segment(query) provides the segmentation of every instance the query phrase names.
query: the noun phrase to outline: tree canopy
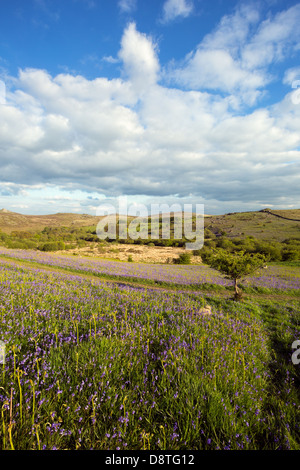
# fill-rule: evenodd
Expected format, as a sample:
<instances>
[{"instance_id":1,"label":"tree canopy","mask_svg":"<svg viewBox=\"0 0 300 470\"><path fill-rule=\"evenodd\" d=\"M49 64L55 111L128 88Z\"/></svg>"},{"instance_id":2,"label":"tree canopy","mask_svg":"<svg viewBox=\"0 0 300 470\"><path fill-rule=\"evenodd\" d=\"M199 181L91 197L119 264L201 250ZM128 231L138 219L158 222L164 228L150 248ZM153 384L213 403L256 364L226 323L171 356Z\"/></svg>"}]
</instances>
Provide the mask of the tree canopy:
<instances>
[{"instance_id":1,"label":"tree canopy","mask_svg":"<svg viewBox=\"0 0 300 470\"><path fill-rule=\"evenodd\" d=\"M241 294L238 288L238 280L254 273L258 269L264 266L268 258L266 255L259 253L246 253L242 251L231 253L224 250L219 250L210 254L206 259L206 263L226 276L226 278L234 281L235 293L234 299L237 300L241 298Z\"/></svg>"}]
</instances>

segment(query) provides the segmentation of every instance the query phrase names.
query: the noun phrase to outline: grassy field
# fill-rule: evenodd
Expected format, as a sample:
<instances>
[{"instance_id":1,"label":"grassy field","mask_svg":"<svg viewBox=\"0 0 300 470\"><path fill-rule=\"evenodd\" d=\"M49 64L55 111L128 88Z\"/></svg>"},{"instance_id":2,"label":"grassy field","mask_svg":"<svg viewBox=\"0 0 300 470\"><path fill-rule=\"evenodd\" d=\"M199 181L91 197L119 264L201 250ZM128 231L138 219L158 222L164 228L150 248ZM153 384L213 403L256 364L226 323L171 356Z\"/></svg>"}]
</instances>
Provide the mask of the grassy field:
<instances>
[{"instance_id":1,"label":"grassy field","mask_svg":"<svg viewBox=\"0 0 300 470\"><path fill-rule=\"evenodd\" d=\"M1 406L0 449L149 449L153 450L254 449L300 449L299 365L292 363L292 343L300 337L300 268L296 265L271 265L268 271L254 276L244 287L246 300L239 302L230 301L231 288L222 277L205 266L144 265L121 263L4 249L0 255L0 339L5 343L6 359L1 372L0 402ZM212 313L206 316L200 310L209 303Z\"/></svg>"},{"instance_id":2,"label":"grassy field","mask_svg":"<svg viewBox=\"0 0 300 470\"><path fill-rule=\"evenodd\" d=\"M29 250L9 250L0 246L0 256L51 267L63 268L76 273L90 274L105 279L137 282L149 285L155 285L181 287L198 290L209 289L215 290L232 289L232 283L215 270L204 264L198 265L172 265L166 264L122 263L112 260L103 260L96 257L75 257L61 254L45 253ZM284 294L288 291L289 295L300 296L300 262L292 262L288 263L270 263L267 269L262 268L253 276L247 278L241 286L245 292L278 293Z\"/></svg>"}]
</instances>

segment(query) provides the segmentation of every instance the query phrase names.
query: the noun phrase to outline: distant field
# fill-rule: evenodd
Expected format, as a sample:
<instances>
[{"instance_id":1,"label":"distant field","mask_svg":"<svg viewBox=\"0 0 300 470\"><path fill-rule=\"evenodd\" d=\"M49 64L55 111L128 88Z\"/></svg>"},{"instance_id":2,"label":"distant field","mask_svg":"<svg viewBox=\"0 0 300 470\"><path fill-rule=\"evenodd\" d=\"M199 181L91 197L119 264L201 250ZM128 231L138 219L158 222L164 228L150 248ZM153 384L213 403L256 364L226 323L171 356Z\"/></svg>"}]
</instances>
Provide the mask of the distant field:
<instances>
[{"instance_id":1,"label":"distant field","mask_svg":"<svg viewBox=\"0 0 300 470\"><path fill-rule=\"evenodd\" d=\"M25 260L30 261L44 265L64 268L69 269L75 272L90 273L99 276L107 276L118 279L144 281L165 284L194 287L199 288L204 285L211 284L219 286L230 286L232 283L215 270L203 264L199 265L181 265L130 263L121 263L116 261L58 255L27 250L10 250L0 247L0 256L7 256L21 260ZM249 286L270 289L289 290L293 290L300 295L300 267L295 267L287 265L271 265L266 269L261 269L253 276L247 278L243 284L247 287Z\"/></svg>"}]
</instances>

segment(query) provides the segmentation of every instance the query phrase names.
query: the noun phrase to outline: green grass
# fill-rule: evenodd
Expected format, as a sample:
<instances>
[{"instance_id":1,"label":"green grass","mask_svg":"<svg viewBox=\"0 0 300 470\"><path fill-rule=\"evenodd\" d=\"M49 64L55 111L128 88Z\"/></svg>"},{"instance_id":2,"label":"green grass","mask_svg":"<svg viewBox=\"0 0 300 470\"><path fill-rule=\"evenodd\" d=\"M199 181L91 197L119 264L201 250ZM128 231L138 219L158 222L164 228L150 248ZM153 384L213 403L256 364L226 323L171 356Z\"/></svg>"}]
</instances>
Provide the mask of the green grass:
<instances>
[{"instance_id":1,"label":"green grass","mask_svg":"<svg viewBox=\"0 0 300 470\"><path fill-rule=\"evenodd\" d=\"M149 449L153 450L252 449L300 449L299 420L299 367L291 363L291 344L300 334L299 315L300 302L296 299L285 301L251 299L239 303L209 295L204 297L196 293L156 291L121 287L77 274L40 269L36 266L0 265L0 331L7 348L7 359L1 375L0 398L1 402L0 447L4 449ZM211 305L213 314L209 316L200 315L198 310L207 303Z\"/></svg>"}]
</instances>

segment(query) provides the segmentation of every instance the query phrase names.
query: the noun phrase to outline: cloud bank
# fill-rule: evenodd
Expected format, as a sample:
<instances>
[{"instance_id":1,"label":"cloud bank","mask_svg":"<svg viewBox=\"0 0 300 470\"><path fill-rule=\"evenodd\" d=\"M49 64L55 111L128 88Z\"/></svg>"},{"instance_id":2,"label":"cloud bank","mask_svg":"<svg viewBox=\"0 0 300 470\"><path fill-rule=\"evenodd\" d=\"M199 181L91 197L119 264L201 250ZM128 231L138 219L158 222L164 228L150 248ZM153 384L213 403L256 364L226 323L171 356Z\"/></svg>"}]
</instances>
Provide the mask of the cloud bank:
<instances>
[{"instance_id":1,"label":"cloud bank","mask_svg":"<svg viewBox=\"0 0 300 470\"><path fill-rule=\"evenodd\" d=\"M91 80L79 75L63 74L52 76L45 70L27 68L19 70L18 77L11 77L5 101L0 107L0 162L1 194L6 196L20 193L29 188L57 187L61 190L100 194L113 198L123 194L170 200L175 197L206 204L208 213L215 207L220 211L237 207L257 208L271 204L286 207L295 205L299 192L300 105L296 106L291 98L294 91L288 87L286 95L281 101L265 107L259 107L259 101L268 91L267 87L275 78L269 65L299 51L300 37L298 26L300 19L300 4L262 22L256 9L248 7L238 8L233 15L224 17L214 32L203 38L200 44L181 62L162 67L159 61L159 51L154 39L138 31L134 22L127 25L120 43L119 58L122 63L121 78L111 79L103 77ZM183 13L187 2L170 2L165 3L165 11ZM289 86L299 70L291 67L280 79Z\"/></svg>"}]
</instances>

